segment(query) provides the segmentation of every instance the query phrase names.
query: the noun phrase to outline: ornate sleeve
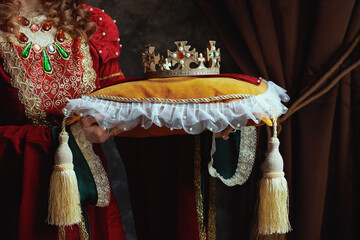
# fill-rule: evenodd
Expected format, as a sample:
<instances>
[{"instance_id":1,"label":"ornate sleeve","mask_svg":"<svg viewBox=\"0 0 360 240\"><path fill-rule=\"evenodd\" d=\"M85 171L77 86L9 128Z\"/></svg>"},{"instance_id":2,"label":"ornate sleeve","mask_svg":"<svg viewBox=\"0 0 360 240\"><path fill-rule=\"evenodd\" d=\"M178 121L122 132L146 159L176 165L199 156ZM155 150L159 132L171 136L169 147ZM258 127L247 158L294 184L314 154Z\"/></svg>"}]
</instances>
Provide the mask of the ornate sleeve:
<instances>
[{"instance_id":1,"label":"ornate sleeve","mask_svg":"<svg viewBox=\"0 0 360 240\"><path fill-rule=\"evenodd\" d=\"M91 39L90 44L95 51L96 56L99 60L98 75L99 86L102 87L110 85L124 81L125 78L123 74L117 59L120 55L121 48L118 28L111 17L106 14L101 10L97 8L93 7L88 7L90 11L90 15L92 20L97 24L97 31Z\"/></svg>"}]
</instances>

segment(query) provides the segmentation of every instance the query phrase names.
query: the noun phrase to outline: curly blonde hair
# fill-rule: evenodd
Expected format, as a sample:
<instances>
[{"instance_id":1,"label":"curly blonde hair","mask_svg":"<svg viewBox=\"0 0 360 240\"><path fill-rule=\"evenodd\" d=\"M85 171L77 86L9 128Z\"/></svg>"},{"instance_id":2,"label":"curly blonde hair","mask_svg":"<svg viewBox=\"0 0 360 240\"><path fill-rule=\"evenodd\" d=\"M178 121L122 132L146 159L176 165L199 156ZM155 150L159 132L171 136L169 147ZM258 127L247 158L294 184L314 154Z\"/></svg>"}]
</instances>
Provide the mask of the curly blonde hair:
<instances>
[{"instance_id":1,"label":"curly blonde hair","mask_svg":"<svg viewBox=\"0 0 360 240\"><path fill-rule=\"evenodd\" d=\"M47 21L51 23L55 27L65 33L69 34L73 37L82 37L87 43L96 31L97 28L95 23L90 21L88 9L84 7L86 0L41 0L42 5L48 16ZM0 28L5 32L11 32L18 35L18 25L15 24L18 20L20 14L21 4L19 0L0 0Z\"/></svg>"}]
</instances>

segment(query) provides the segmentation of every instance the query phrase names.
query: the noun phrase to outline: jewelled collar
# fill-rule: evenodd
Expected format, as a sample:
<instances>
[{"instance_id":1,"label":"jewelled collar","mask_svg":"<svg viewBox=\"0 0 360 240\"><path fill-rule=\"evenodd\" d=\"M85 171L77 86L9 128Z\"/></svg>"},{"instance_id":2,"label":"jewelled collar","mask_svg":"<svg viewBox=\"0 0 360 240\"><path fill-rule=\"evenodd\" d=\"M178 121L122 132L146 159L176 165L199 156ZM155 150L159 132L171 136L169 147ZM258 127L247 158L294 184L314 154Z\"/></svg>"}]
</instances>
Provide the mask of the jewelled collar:
<instances>
[{"instance_id":1,"label":"jewelled collar","mask_svg":"<svg viewBox=\"0 0 360 240\"><path fill-rule=\"evenodd\" d=\"M61 46L69 36L66 38L62 31L54 28L50 22L46 21L47 17L44 15L40 15L30 18L23 16L19 16L17 25L18 24L20 28L19 34L17 37L17 41L21 44L26 44L26 46L21 53L21 58L28 58L31 51L38 53L42 52L43 70L47 73L51 73L53 69L49 56L49 54L56 54L57 51L62 58L66 60L69 58L70 54Z\"/></svg>"}]
</instances>

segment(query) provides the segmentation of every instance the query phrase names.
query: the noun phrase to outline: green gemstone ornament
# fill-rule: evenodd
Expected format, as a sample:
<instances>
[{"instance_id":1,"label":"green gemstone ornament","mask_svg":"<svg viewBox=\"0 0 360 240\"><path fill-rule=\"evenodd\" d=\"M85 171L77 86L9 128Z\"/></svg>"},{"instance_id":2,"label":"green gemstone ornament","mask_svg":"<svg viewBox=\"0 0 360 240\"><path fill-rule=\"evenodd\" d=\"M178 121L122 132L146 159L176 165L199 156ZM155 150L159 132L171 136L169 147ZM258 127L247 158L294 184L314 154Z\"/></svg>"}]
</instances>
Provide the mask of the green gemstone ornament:
<instances>
[{"instance_id":1,"label":"green gemstone ornament","mask_svg":"<svg viewBox=\"0 0 360 240\"><path fill-rule=\"evenodd\" d=\"M32 44L32 42L30 42L24 49L21 54L21 55L23 58L27 58L29 56Z\"/></svg>"},{"instance_id":2,"label":"green gemstone ornament","mask_svg":"<svg viewBox=\"0 0 360 240\"><path fill-rule=\"evenodd\" d=\"M55 41L55 44L61 56L65 59L69 58L69 54L57 43Z\"/></svg>"},{"instance_id":3,"label":"green gemstone ornament","mask_svg":"<svg viewBox=\"0 0 360 240\"><path fill-rule=\"evenodd\" d=\"M44 71L49 73L50 72L52 71L52 67L47 53L45 49L43 51L43 65Z\"/></svg>"}]
</instances>

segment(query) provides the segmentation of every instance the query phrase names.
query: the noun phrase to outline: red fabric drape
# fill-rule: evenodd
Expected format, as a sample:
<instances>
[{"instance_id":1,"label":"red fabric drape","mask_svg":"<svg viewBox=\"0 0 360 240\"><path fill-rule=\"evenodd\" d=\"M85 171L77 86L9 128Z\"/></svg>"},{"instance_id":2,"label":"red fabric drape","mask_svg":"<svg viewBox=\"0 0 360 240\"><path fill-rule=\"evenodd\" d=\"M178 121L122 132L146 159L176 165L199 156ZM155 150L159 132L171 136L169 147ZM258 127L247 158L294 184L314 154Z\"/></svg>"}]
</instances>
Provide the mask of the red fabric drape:
<instances>
[{"instance_id":1,"label":"red fabric drape","mask_svg":"<svg viewBox=\"0 0 360 240\"><path fill-rule=\"evenodd\" d=\"M281 148L285 163L285 172L289 183L290 193L290 217L294 230L288 235L288 239L305 239L309 240L328 239L353 239L359 235L359 184L355 181L359 176L357 168L360 157L357 149L360 144L360 107L360 69L356 68L351 74L346 75L338 85L326 94L298 112L285 122L280 136ZM249 1L227 0L223 1L207 0L195 0L219 37L236 62L241 73L263 77L276 83L288 90L293 102L307 89L313 85L352 41L359 32L360 26L360 2L353 0L321 0L317 1L307 0L275 0ZM240 191L242 208L237 208L241 221L238 230L238 239L248 239L250 234L251 210L254 206L256 197L250 188L255 186L258 175L257 171L246 187ZM343 64L343 68L352 60L359 59L359 49Z\"/></svg>"}]
</instances>

